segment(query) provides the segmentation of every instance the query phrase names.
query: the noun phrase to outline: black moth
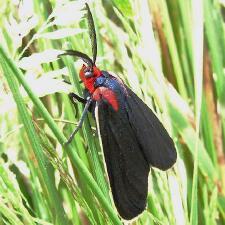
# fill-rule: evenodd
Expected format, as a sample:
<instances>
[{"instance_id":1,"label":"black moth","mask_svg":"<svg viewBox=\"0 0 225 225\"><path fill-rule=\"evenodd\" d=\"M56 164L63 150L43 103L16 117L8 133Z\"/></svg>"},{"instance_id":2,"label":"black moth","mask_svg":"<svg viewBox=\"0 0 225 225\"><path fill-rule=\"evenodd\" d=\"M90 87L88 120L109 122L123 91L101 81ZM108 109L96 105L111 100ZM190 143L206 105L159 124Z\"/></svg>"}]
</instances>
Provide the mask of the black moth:
<instances>
[{"instance_id":1,"label":"black moth","mask_svg":"<svg viewBox=\"0 0 225 225\"><path fill-rule=\"evenodd\" d=\"M87 14L93 57L92 59L82 52L71 50L67 50L61 55L70 55L80 57L85 63L81 69L80 73L80 77L85 87L86 97L82 98L73 93L69 96L85 104L84 111L77 127L70 137L67 143L71 142L75 134L81 126L88 110L92 111L96 121L103 148L105 162L111 189L116 208L122 218L129 220L137 216L145 209L148 190L148 175L151 167L155 167L162 170L166 170L173 166L176 161L177 156L173 141L161 123L147 105L130 89L119 79L107 72L99 70L95 64L97 52L97 46L95 29L93 19L88 4L86 4Z\"/></svg>"}]
</instances>

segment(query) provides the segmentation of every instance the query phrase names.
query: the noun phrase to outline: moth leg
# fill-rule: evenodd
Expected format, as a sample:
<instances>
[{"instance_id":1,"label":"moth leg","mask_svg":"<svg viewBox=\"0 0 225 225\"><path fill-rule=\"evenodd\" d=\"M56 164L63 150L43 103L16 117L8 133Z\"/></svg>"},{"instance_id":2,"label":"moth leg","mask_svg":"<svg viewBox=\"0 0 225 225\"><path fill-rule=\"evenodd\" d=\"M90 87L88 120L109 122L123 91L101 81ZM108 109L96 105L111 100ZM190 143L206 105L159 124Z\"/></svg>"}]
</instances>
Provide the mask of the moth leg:
<instances>
[{"instance_id":1,"label":"moth leg","mask_svg":"<svg viewBox=\"0 0 225 225\"><path fill-rule=\"evenodd\" d=\"M84 104L88 103L87 102L87 100L81 97L74 93L70 93L69 96L70 99L73 104L75 104L76 100Z\"/></svg>"},{"instance_id":2,"label":"moth leg","mask_svg":"<svg viewBox=\"0 0 225 225\"><path fill-rule=\"evenodd\" d=\"M66 145L70 143L72 143L70 142L74 139L73 138L78 131L82 126L84 120L88 112L88 110L90 106L90 105L92 102L92 98L90 97L88 97L86 101L85 99L86 102L83 112L76 128L72 133L69 138L65 144Z\"/></svg>"}]
</instances>

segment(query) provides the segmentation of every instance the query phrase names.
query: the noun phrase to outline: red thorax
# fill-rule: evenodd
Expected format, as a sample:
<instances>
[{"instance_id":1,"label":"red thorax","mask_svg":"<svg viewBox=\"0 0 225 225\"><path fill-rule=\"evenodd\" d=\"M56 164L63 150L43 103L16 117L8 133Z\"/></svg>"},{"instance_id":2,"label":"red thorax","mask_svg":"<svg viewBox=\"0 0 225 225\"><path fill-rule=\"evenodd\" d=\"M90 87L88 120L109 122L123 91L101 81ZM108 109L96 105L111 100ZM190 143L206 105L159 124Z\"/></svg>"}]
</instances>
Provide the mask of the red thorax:
<instances>
[{"instance_id":1,"label":"red thorax","mask_svg":"<svg viewBox=\"0 0 225 225\"><path fill-rule=\"evenodd\" d=\"M107 100L110 105L112 106L115 111L117 111L119 107L119 104L117 100L116 96L114 92L108 88L104 87L100 87L96 88L94 86L96 79L102 75L101 71L95 66L93 66L93 76L88 78L86 76L85 78L85 73L84 71L86 70L87 66L83 64L79 74L80 76L80 78L83 82L86 89L92 94L92 98L96 101L97 101L103 98L103 99Z\"/></svg>"},{"instance_id":2,"label":"red thorax","mask_svg":"<svg viewBox=\"0 0 225 225\"><path fill-rule=\"evenodd\" d=\"M84 72L87 67L87 66L83 64L82 68L81 69L79 74L80 76L80 78L83 82L86 89L88 89L88 91L92 94L95 90L94 84L97 77L101 76L101 72L94 64L93 69L93 73L94 75L92 77L86 78Z\"/></svg>"}]
</instances>

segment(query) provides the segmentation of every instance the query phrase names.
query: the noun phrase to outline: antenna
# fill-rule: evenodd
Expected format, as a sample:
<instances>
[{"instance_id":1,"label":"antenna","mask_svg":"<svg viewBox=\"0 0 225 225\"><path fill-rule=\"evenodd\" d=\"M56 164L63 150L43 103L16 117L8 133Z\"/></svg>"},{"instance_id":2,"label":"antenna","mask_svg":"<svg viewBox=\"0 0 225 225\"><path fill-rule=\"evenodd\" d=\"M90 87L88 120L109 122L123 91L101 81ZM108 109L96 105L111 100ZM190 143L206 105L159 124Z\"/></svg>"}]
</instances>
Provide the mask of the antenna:
<instances>
[{"instance_id":1,"label":"antenna","mask_svg":"<svg viewBox=\"0 0 225 225\"><path fill-rule=\"evenodd\" d=\"M93 61L92 60L89 56L84 53L74 50L65 50L65 53L60 54L59 56L66 55L76 56L81 58L84 62L88 64L89 67L93 67L94 65Z\"/></svg>"},{"instance_id":2,"label":"antenna","mask_svg":"<svg viewBox=\"0 0 225 225\"><path fill-rule=\"evenodd\" d=\"M92 51L93 59L93 63L94 65L96 61L97 51L97 45L96 34L94 22L93 17L88 4L86 3L85 3L87 11L88 26L89 32L89 36L91 41Z\"/></svg>"},{"instance_id":3,"label":"antenna","mask_svg":"<svg viewBox=\"0 0 225 225\"><path fill-rule=\"evenodd\" d=\"M87 3L85 3L87 11L88 28L89 32L89 36L91 41L92 51L93 59L92 59L87 55L86 54L79 51L73 50L65 50L64 53L63 53L58 56L68 55L80 57L84 62L88 64L88 66L92 68L95 65L97 53L97 45L96 34L93 17L92 16L89 6Z\"/></svg>"}]
</instances>

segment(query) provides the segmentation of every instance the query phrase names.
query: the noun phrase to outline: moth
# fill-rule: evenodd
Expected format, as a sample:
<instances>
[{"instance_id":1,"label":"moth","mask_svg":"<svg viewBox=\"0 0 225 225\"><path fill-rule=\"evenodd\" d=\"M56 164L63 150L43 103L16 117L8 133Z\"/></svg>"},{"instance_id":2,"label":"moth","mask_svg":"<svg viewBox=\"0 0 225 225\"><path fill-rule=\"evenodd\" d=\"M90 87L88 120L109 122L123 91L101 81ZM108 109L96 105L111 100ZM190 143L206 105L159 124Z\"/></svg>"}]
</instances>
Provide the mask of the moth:
<instances>
[{"instance_id":1,"label":"moth","mask_svg":"<svg viewBox=\"0 0 225 225\"><path fill-rule=\"evenodd\" d=\"M146 206L148 190L148 177L151 166L164 171L173 166L177 159L177 155L174 144L168 133L159 120L147 105L127 86L118 78L114 76L109 72L102 70L96 66L97 46L95 27L92 15L88 4L86 4L87 15L87 19L89 27L89 33L92 45L92 51L93 57L91 58L84 53L73 50L67 50L60 56L67 55L75 56L82 59L84 63L79 74L81 80L85 88L85 98L81 97L73 93L69 94L71 99L75 99L85 104L84 110L78 125L69 138L67 143L71 142L74 136L80 128L88 112L91 111L94 116L98 129L103 148L104 158L110 185L115 205L119 214L123 219L130 220L142 213Z\"/></svg>"}]
</instances>

